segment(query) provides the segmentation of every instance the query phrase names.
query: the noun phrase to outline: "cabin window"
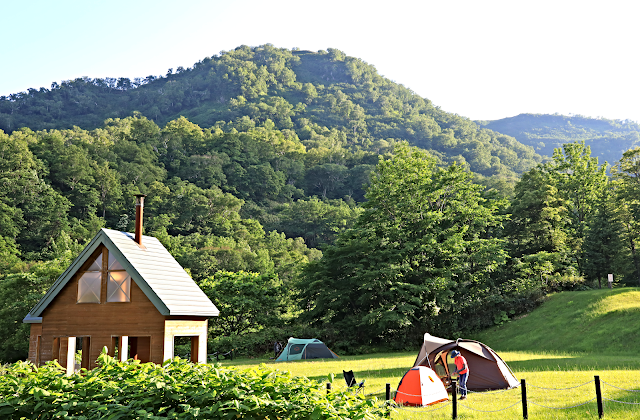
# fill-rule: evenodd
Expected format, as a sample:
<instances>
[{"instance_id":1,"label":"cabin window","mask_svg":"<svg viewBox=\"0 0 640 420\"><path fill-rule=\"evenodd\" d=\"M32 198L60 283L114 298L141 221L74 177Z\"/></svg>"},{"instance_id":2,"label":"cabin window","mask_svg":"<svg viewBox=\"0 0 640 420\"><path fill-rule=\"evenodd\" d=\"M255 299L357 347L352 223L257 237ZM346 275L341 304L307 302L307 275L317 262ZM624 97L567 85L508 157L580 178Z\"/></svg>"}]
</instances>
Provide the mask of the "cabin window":
<instances>
[{"instance_id":1,"label":"cabin window","mask_svg":"<svg viewBox=\"0 0 640 420\"><path fill-rule=\"evenodd\" d=\"M103 250L91 263L89 267L86 271L79 273L78 284L78 292L77 303L127 302L131 302L131 277L114 255L104 248ZM106 288L106 297L101 297L101 290L104 294ZM105 265L103 270L103 259Z\"/></svg>"},{"instance_id":2,"label":"cabin window","mask_svg":"<svg viewBox=\"0 0 640 420\"><path fill-rule=\"evenodd\" d=\"M96 259L92 263L88 270L83 273L79 279L78 284L78 303L100 303L100 297L102 274L101 268L102 258L102 253L100 253Z\"/></svg>"},{"instance_id":3,"label":"cabin window","mask_svg":"<svg viewBox=\"0 0 640 420\"><path fill-rule=\"evenodd\" d=\"M110 270L108 279L107 296L107 302L130 302L130 289L131 277L124 271L117 271L111 272Z\"/></svg>"},{"instance_id":4,"label":"cabin window","mask_svg":"<svg viewBox=\"0 0 640 420\"><path fill-rule=\"evenodd\" d=\"M131 278L114 256L109 252L108 265L107 301L108 302L130 302L130 292Z\"/></svg>"}]
</instances>

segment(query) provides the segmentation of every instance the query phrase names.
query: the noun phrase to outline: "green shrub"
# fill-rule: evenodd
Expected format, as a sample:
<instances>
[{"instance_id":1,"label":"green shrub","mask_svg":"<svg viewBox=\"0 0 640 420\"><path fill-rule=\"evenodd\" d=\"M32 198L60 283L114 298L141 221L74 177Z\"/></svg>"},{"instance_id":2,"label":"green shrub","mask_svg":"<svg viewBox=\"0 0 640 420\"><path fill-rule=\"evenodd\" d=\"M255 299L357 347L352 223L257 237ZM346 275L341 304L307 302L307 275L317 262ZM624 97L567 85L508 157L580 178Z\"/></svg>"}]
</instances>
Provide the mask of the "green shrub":
<instances>
[{"instance_id":1,"label":"green shrub","mask_svg":"<svg viewBox=\"0 0 640 420\"><path fill-rule=\"evenodd\" d=\"M544 290L548 293L567 291L582 291L592 289L587 284L586 280L581 276L566 274L562 275L557 274L548 277L544 286Z\"/></svg>"},{"instance_id":2,"label":"green shrub","mask_svg":"<svg viewBox=\"0 0 640 420\"><path fill-rule=\"evenodd\" d=\"M178 358L159 366L151 363L141 364L135 361L120 362L103 353L96 369L67 377L56 361L39 368L28 362L18 362L8 367L0 379L0 418L5 419L144 419L310 419L374 419L387 415L387 409L374 399L370 400L344 392L324 393L319 383L262 365L248 370L235 370L214 365L195 365Z\"/></svg>"}]
</instances>

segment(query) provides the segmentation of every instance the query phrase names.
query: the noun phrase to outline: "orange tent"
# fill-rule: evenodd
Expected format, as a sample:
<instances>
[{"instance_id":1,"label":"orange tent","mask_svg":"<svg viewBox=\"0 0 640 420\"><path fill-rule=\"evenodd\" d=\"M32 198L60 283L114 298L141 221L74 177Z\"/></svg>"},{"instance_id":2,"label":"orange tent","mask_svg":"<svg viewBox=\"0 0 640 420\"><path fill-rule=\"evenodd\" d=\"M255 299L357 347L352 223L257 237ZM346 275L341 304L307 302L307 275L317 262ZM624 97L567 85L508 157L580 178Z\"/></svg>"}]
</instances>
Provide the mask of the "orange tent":
<instances>
[{"instance_id":1,"label":"orange tent","mask_svg":"<svg viewBox=\"0 0 640 420\"><path fill-rule=\"evenodd\" d=\"M448 395L443 383L432 369L423 366L419 366L411 369L404 375L398 386L394 401L399 404L419 406L426 406L448 400Z\"/></svg>"}]
</instances>

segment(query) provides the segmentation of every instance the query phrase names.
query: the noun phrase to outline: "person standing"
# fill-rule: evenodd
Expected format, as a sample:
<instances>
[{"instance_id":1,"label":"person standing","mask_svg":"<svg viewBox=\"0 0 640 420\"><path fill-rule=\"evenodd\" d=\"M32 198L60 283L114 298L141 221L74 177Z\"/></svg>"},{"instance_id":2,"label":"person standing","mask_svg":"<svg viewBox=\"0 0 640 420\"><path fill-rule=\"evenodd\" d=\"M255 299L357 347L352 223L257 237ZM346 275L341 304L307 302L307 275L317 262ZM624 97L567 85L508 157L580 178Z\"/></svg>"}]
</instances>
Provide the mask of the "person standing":
<instances>
[{"instance_id":1,"label":"person standing","mask_svg":"<svg viewBox=\"0 0 640 420\"><path fill-rule=\"evenodd\" d=\"M469 374L469 370L468 365L466 359L462 356L458 350L453 350L450 355L454 358L454 362L456 367L454 374L459 374L458 379L460 390L461 395L460 400L466 399L467 393L467 382Z\"/></svg>"}]
</instances>

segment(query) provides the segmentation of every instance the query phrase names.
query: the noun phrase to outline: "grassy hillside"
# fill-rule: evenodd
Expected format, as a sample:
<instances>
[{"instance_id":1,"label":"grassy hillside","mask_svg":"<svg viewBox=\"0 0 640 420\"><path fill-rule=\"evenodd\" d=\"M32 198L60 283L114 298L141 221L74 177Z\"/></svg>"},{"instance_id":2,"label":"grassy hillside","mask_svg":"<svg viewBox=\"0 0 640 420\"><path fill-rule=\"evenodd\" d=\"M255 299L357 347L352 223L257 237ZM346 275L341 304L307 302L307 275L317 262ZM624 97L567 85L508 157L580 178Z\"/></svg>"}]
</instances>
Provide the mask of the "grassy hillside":
<instances>
[{"instance_id":1,"label":"grassy hillside","mask_svg":"<svg viewBox=\"0 0 640 420\"><path fill-rule=\"evenodd\" d=\"M637 352L640 344L640 288L623 288L622 289L573 292L565 292L551 296L540 308L521 318L514 320L494 329L478 334L475 338L489 345L496 350L523 351L531 351L586 352L604 354Z\"/></svg>"}]
</instances>

